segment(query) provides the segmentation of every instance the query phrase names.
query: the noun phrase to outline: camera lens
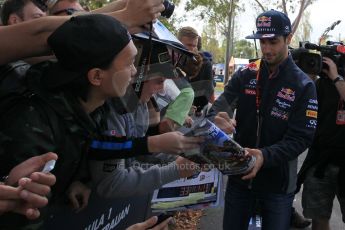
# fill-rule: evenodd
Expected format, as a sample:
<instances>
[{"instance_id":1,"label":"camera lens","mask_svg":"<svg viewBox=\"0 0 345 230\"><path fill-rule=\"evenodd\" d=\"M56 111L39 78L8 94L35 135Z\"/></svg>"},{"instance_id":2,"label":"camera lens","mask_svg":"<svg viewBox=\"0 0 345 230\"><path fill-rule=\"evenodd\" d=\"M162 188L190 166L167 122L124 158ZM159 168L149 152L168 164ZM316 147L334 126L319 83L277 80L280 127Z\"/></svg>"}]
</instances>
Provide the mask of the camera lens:
<instances>
[{"instance_id":1,"label":"camera lens","mask_svg":"<svg viewBox=\"0 0 345 230\"><path fill-rule=\"evenodd\" d=\"M175 7L175 5L167 0L164 0L163 4L164 4L165 9L162 13L161 11L161 16L165 17L166 18L170 18L174 11Z\"/></svg>"}]
</instances>

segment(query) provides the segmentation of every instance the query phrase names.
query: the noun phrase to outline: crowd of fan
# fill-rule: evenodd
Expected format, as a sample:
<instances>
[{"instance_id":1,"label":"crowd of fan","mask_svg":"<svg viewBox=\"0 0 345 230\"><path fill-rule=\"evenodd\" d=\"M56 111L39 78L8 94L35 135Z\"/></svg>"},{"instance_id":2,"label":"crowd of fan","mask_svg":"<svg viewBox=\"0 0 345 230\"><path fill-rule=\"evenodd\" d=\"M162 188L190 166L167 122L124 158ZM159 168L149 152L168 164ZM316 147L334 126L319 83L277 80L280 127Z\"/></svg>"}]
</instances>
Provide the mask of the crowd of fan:
<instances>
[{"instance_id":1,"label":"crowd of fan","mask_svg":"<svg viewBox=\"0 0 345 230\"><path fill-rule=\"evenodd\" d=\"M39 0L5 0L1 10L0 45L0 98L0 143L0 172L3 182L0 186L0 229L42 229L51 215L49 207L65 204L66 196L75 211L81 211L87 206L91 191L105 198L119 198L150 194L156 189L169 182L194 175L200 170L199 165L178 155L184 152L198 148L204 141L204 137L187 137L177 130L182 126L192 126L194 117L207 115L218 126L228 134L233 133L236 127L235 139L246 148L247 154L257 157L254 167L248 174L238 177L230 177L225 200L224 229L246 229L255 205L259 204L263 218L263 229L289 229L291 209L297 182L297 157L311 145L314 152L318 150L312 139L316 128L317 108L316 88L313 81L296 66L288 52L288 48L291 38L291 23L285 15L273 10L265 12L256 20L258 32L248 38L259 39L263 55L262 64L252 64L236 72L225 88L224 93L214 102L212 65L207 54L201 50L200 39L196 30L191 27L182 27L176 36L181 43L151 37L153 23L165 9L162 0L118 0L90 12L76 0L43 1ZM339 77L331 60L325 59L330 68L327 74L339 91L341 103L345 97L343 79ZM128 229L148 229L156 223L158 217L152 217L145 221L128 227ZM51 173L40 171L49 160L56 160L56 165ZM306 206L306 214L313 219L313 225L317 226L319 220L313 210ZM152 229L165 229L171 219L167 219ZM344 138L344 131L342 126L336 138ZM344 146L338 146L334 149L339 155ZM231 118L236 108L236 121ZM308 180L309 186L316 185Z\"/></svg>"}]
</instances>

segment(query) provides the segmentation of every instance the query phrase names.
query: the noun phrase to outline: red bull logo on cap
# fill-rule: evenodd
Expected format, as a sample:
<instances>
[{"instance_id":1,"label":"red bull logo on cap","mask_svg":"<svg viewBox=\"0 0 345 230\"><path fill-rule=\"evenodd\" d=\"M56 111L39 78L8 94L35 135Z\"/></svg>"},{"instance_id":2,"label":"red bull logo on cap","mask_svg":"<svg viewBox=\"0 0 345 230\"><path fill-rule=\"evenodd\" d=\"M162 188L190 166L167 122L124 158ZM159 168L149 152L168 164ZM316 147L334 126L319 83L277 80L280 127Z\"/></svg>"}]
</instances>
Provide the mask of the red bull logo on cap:
<instances>
[{"instance_id":1,"label":"red bull logo on cap","mask_svg":"<svg viewBox=\"0 0 345 230\"><path fill-rule=\"evenodd\" d=\"M263 16L262 16L258 18L257 21L257 27L271 27L271 17Z\"/></svg>"}]
</instances>

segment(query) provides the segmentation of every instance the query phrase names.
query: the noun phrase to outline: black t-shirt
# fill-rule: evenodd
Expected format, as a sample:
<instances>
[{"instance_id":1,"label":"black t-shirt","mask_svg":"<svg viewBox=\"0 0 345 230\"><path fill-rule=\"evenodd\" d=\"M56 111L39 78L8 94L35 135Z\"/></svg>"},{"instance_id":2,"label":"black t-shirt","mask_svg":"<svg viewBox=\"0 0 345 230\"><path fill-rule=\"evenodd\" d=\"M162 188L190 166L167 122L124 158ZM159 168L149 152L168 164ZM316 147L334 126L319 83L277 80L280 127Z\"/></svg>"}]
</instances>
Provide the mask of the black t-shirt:
<instances>
[{"instance_id":1,"label":"black t-shirt","mask_svg":"<svg viewBox=\"0 0 345 230\"><path fill-rule=\"evenodd\" d=\"M333 153L343 153L345 156L345 125L336 125L336 119L339 103L343 103L343 106L345 106L345 102L340 99L340 96L335 86L330 79L322 77L316 81L317 90L318 96L318 111L317 128L314 139L313 143L313 147L319 150L329 150L331 149ZM313 106L310 102L308 106Z\"/></svg>"},{"instance_id":2,"label":"black t-shirt","mask_svg":"<svg viewBox=\"0 0 345 230\"><path fill-rule=\"evenodd\" d=\"M23 61L18 61L16 62L8 63L8 64L0 66L0 95L5 95L11 92L21 92L23 89L24 85L23 81L26 73L30 66L29 64Z\"/></svg>"}]
</instances>

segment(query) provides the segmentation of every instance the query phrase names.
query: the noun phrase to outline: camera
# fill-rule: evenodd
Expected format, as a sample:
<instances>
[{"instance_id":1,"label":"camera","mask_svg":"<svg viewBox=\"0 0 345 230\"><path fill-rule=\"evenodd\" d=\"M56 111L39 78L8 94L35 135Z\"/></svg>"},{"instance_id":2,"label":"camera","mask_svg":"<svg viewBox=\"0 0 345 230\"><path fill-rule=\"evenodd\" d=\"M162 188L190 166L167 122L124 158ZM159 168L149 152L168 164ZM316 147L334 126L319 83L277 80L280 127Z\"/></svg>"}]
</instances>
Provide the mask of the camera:
<instances>
[{"instance_id":1,"label":"camera","mask_svg":"<svg viewBox=\"0 0 345 230\"><path fill-rule=\"evenodd\" d=\"M166 18L170 18L174 11L175 7L175 5L173 3L168 0L164 0L163 4L165 8L165 10L161 12L161 16L162 16Z\"/></svg>"},{"instance_id":2,"label":"camera","mask_svg":"<svg viewBox=\"0 0 345 230\"><path fill-rule=\"evenodd\" d=\"M290 50L292 57L295 62L305 73L309 74L318 75L322 76L322 69L329 69L329 66L322 61L322 57L327 57L331 59L336 65L338 69L338 73L342 76L345 72L345 47L343 43L339 42L327 41L326 45L318 45L308 42L300 42L299 48Z\"/></svg>"},{"instance_id":3,"label":"camera","mask_svg":"<svg viewBox=\"0 0 345 230\"><path fill-rule=\"evenodd\" d=\"M294 61L300 69L304 72L308 74L318 75L321 73L322 69L322 57L320 52L311 50L301 47L299 48L290 50L290 52Z\"/></svg>"}]
</instances>

